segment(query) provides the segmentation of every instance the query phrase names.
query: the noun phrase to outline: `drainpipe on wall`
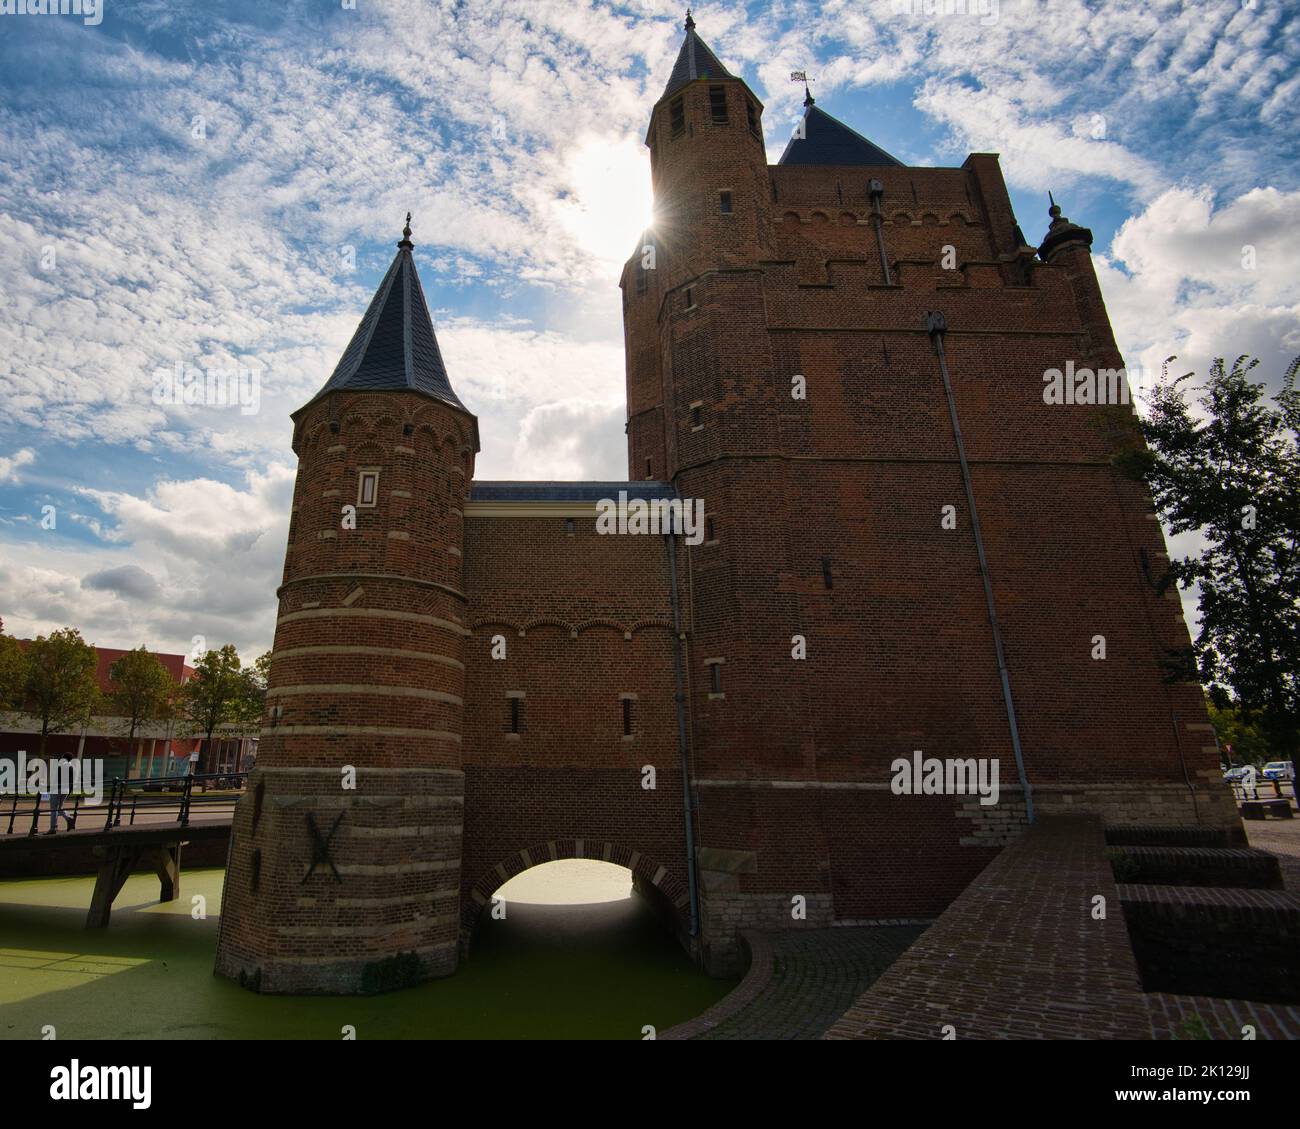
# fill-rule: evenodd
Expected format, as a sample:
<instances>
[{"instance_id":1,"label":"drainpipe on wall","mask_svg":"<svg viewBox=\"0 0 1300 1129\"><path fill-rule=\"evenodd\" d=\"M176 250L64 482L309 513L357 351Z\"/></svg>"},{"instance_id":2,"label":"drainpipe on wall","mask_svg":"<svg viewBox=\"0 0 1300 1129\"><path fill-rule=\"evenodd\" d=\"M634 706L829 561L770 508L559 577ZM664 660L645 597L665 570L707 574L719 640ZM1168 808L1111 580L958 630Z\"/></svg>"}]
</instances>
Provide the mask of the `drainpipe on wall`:
<instances>
[{"instance_id":1,"label":"drainpipe on wall","mask_svg":"<svg viewBox=\"0 0 1300 1129\"><path fill-rule=\"evenodd\" d=\"M926 329L938 360L949 410L962 477L969 508L988 614L1019 780L1025 798L1027 821L1032 825L1035 821L1031 788L1026 775L1009 677L972 483L944 351L944 337L946 333L946 320L941 312L931 312L926 315Z\"/></svg>"},{"instance_id":2,"label":"drainpipe on wall","mask_svg":"<svg viewBox=\"0 0 1300 1129\"><path fill-rule=\"evenodd\" d=\"M694 833L694 816L690 777L686 720L680 608L678 589L675 543L675 534L671 531L665 535L669 565L673 622L673 653L679 753L683 787L683 806L690 913L690 935L693 939L699 935L699 914Z\"/></svg>"},{"instance_id":3,"label":"drainpipe on wall","mask_svg":"<svg viewBox=\"0 0 1300 1129\"><path fill-rule=\"evenodd\" d=\"M881 204L883 198L884 186L878 179L872 179L868 186L873 208L873 218L885 285L892 285L890 271L885 246L883 233Z\"/></svg>"}]
</instances>

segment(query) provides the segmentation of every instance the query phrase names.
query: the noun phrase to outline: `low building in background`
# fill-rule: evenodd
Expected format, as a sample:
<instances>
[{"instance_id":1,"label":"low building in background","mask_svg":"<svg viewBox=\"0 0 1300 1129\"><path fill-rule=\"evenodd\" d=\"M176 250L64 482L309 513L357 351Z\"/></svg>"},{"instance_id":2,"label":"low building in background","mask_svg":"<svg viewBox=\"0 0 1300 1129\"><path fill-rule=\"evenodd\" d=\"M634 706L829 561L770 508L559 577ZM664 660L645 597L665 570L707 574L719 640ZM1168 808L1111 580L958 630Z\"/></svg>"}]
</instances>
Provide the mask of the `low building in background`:
<instances>
[{"instance_id":1,"label":"low building in background","mask_svg":"<svg viewBox=\"0 0 1300 1129\"><path fill-rule=\"evenodd\" d=\"M196 772L245 772L255 760L258 741L257 733L224 726L215 732L212 750L203 752L203 735L194 733L185 718L151 721L138 726L133 747L129 737L129 719L109 713L94 715L86 725L69 732L52 733L46 738L45 757L70 759L95 758L104 760L104 778L153 778L187 774L193 761ZM12 712L0 712L0 761L15 762L18 752L25 752L29 760L38 755L40 744L40 720L35 716ZM129 652L118 648L95 647L98 656L97 681L106 699L111 690L110 667ZM179 687L194 674L184 655L152 652ZM25 648L28 640L18 640Z\"/></svg>"}]
</instances>

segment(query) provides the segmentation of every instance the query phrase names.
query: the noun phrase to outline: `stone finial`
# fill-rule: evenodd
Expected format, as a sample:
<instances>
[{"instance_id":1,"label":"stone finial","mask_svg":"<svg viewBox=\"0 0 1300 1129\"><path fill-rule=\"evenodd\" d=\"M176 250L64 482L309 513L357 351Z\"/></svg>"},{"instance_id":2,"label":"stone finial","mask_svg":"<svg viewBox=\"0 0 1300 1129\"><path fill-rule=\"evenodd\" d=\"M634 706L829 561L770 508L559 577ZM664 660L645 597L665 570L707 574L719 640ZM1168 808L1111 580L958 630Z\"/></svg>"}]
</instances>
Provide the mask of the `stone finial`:
<instances>
[{"instance_id":1,"label":"stone finial","mask_svg":"<svg viewBox=\"0 0 1300 1129\"><path fill-rule=\"evenodd\" d=\"M1071 243L1079 243L1090 247L1093 237L1091 231L1070 221L1067 217L1063 216L1061 207L1055 200L1053 194L1049 191L1049 213L1051 220L1047 236L1038 249L1039 257L1046 261L1050 253L1060 246Z\"/></svg>"}]
</instances>

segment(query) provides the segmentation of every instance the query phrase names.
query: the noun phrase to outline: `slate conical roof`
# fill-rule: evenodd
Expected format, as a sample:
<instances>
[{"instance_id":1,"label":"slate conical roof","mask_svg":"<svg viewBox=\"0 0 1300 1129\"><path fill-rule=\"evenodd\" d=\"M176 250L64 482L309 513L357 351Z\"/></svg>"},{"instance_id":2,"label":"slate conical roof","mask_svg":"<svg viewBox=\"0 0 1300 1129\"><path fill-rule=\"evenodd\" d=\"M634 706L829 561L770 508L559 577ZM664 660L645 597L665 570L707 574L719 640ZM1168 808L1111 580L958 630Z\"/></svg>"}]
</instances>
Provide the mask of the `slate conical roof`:
<instances>
[{"instance_id":1,"label":"slate conical roof","mask_svg":"<svg viewBox=\"0 0 1300 1129\"><path fill-rule=\"evenodd\" d=\"M678 89L699 78L733 78L695 31L695 24L688 11L685 27L686 35L662 98L666 97Z\"/></svg>"},{"instance_id":2,"label":"slate conical roof","mask_svg":"<svg viewBox=\"0 0 1300 1129\"><path fill-rule=\"evenodd\" d=\"M336 390L415 390L464 409L450 385L413 258L408 225L398 251L333 374L314 399Z\"/></svg>"},{"instance_id":3,"label":"slate conical roof","mask_svg":"<svg viewBox=\"0 0 1300 1129\"><path fill-rule=\"evenodd\" d=\"M885 166L902 166L902 163L840 121L816 107L810 95L807 101L804 117L804 138L792 137L778 163L782 165Z\"/></svg>"}]
</instances>

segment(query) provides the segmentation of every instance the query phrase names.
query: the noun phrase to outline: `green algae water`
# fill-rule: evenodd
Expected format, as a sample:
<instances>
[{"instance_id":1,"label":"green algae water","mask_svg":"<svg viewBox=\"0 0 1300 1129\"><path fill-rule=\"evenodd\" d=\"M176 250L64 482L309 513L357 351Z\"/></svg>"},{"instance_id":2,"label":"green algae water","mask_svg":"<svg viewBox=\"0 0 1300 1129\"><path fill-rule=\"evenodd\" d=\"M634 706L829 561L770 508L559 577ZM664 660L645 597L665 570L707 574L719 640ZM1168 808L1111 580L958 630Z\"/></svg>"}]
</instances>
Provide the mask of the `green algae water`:
<instances>
[{"instance_id":1,"label":"green algae water","mask_svg":"<svg viewBox=\"0 0 1300 1129\"><path fill-rule=\"evenodd\" d=\"M630 895L630 874L607 864L575 860L536 867L505 886L506 920L492 920L485 911L471 954L454 976L383 996L356 998L258 996L212 974L223 873L221 869L184 871L176 902L159 905L157 878L143 873L130 878L116 900L109 929L89 932L83 926L95 879L91 876L0 881L0 1039L39 1039L51 1025L58 1039L340 1039L345 1025L355 1026L357 1039L641 1039L646 1024L662 1031L702 1012L734 988L735 981L709 978L698 970L641 899ZM192 917L193 896L206 898L206 920Z\"/></svg>"}]
</instances>

